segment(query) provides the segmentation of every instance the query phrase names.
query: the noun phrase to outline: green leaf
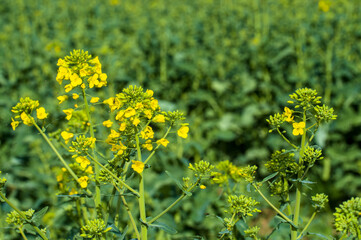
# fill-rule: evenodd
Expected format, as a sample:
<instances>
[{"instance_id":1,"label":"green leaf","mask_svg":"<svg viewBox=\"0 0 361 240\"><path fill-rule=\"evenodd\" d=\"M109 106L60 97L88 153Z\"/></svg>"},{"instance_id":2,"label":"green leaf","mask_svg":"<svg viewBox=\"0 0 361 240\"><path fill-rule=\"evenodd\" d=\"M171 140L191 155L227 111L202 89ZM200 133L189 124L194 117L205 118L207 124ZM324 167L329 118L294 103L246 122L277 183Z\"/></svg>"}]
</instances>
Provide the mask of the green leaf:
<instances>
[{"instance_id":1,"label":"green leaf","mask_svg":"<svg viewBox=\"0 0 361 240\"><path fill-rule=\"evenodd\" d=\"M157 228L161 229L166 232L172 234L176 234L177 232L176 230L163 223L158 223L156 224L149 224L149 227Z\"/></svg>"},{"instance_id":2,"label":"green leaf","mask_svg":"<svg viewBox=\"0 0 361 240\"><path fill-rule=\"evenodd\" d=\"M261 181L262 183L266 182L271 179L275 177L277 174L278 176L278 172L271 174L266 177Z\"/></svg>"},{"instance_id":3,"label":"green leaf","mask_svg":"<svg viewBox=\"0 0 361 240\"><path fill-rule=\"evenodd\" d=\"M35 223L37 226L41 224L40 223L42 219L43 215L44 216L48 209L48 206L45 207L41 209L41 210L34 213L32 217L31 221Z\"/></svg>"},{"instance_id":4,"label":"green leaf","mask_svg":"<svg viewBox=\"0 0 361 240\"><path fill-rule=\"evenodd\" d=\"M179 180L175 178L170 172L166 170L165 172L177 185L183 192L184 190L183 185L178 181Z\"/></svg>"}]
</instances>

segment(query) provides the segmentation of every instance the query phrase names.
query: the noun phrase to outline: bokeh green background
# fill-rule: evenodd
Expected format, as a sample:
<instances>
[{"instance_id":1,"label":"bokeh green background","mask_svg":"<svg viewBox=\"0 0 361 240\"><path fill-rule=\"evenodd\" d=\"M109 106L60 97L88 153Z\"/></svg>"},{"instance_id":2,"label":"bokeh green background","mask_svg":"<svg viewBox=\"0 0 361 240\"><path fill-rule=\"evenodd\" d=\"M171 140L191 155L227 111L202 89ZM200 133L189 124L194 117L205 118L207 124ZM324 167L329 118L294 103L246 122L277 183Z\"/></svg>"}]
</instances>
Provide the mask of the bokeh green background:
<instances>
[{"instance_id":1,"label":"bokeh green background","mask_svg":"<svg viewBox=\"0 0 361 240\"><path fill-rule=\"evenodd\" d=\"M152 180L161 178L149 196L154 198L151 206L166 206L162 201L168 202L176 196L171 187L172 183L162 171L166 170L182 173L188 163L202 159L215 163L219 161L228 159L237 165L254 164L260 166L260 178L267 175L262 166L273 150L283 147L283 142L274 134L268 134L268 126L265 118L277 111L282 111L290 93L301 87L309 87L317 90L326 104L334 107L338 120L320 129L315 144L324 147L325 160L312 171L312 180L319 182L314 190L328 194L330 199L329 213L326 217L330 223L329 215L339 203L353 196L360 196L361 178L361 104L361 4L359 0L329 0L330 9L326 12L320 11L317 0L160 0L144 1L106 0L102 1L88 0L2 0L0 6L0 167L9 180L7 195L25 209L48 205L53 206L51 211L55 216L58 199L54 195L56 179L44 169L58 165L52 154L40 137L28 127L23 126L13 132L10 126L11 108L22 97L28 96L39 100L49 111L52 116L48 129L54 131L56 121L63 117L55 97L63 93L56 80L57 59L66 55L74 49L84 49L101 60L104 72L108 74L108 87L103 96L113 95L132 83L153 90L162 107L170 110L179 109L186 113L191 128L189 140L178 143L159 156L159 163L155 168L157 175L151 176ZM216 188L209 187L207 192L203 191L165 217L180 233L171 239L182 239L186 236L203 236L213 240L223 226L214 218L205 218L205 212L223 212L216 207L222 207L224 203L217 202ZM9 210L3 204L1 214ZM330 225L324 232L331 234ZM7 224L1 223L2 229L7 229ZM0 236L9 232L0 230Z\"/></svg>"}]
</instances>

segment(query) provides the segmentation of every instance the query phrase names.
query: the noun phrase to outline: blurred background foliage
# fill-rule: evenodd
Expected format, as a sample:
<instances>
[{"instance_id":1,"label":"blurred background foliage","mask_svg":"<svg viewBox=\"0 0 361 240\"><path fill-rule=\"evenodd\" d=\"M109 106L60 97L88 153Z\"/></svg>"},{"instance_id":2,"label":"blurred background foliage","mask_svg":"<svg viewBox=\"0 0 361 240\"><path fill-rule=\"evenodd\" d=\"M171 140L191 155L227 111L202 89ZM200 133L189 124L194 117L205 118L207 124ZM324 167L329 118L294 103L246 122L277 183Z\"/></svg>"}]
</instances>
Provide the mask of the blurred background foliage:
<instances>
[{"instance_id":1,"label":"blurred background foliage","mask_svg":"<svg viewBox=\"0 0 361 240\"><path fill-rule=\"evenodd\" d=\"M61 88L56 82L57 59L66 55L74 49L84 49L101 60L104 72L108 74L108 87L103 94L104 98L119 92L131 83L153 90L162 107L168 110L180 109L186 113L191 127L190 139L173 144L165 153L158 154L158 162L153 164L154 175L149 176L149 182L157 181L149 195L149 203L157 212L180 194L172 187L174 183L164 174L165 168L181 179L188 163L203 159L213 163L228 159L237 165L255 164L261 167L260 178L267 175L262 166L273 150L286 147L278 136L268 133L267 117L275 112L282 111L290 93L303 86L316 89L326 103L334 108L338 117L337 121L321 129L315 143L324 148L325 159L313 173L313 179L319 183L314 190L328 194L330 199L330 212L342 201L354 196L360 196L361 173L361 93L361 4L359 0L340 1L336 0L324 1L330 8L320 8L317 0L184 0L180 1L162 0L106 0L102 1L90 0L2 0L0 7L0 119L0 160L1 170L8 174L8 196L24 208L38 208L47 205L52 207L47 217L62 232L61 225L65 218L56 213L66 210L58 208L63 200L56 197L56 180L52 170L58 163L40 137L30 128L22 126L14 133L10 126L10 110L20 97L28 96L39 100L52 115L52 121L46 127L51 131L56 130L58 120L64 117L60 110L56 96L62 94ZM226 203L218 201L219 195L216 188L209 187L173 210L162 220L171 222L180 234L173 235L173 239L182 239L186 236L202 236L212 240L223 226L213 218L204 218L207 212L222 214L222 207ZM158 233L159 239L166 239L167 234ZM3 205L3 213L9 210ZM8 227L2 222L0 227Z\"/></svg>"}]
</instances>

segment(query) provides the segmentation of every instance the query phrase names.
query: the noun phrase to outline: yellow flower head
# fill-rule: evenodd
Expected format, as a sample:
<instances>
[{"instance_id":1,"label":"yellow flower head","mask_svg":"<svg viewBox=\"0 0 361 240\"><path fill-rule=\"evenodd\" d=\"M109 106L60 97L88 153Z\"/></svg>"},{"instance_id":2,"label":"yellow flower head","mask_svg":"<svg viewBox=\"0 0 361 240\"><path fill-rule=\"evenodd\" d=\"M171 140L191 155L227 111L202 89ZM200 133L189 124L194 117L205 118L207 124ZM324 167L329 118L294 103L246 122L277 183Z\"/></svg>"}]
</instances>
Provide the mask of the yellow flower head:
<instances>
[{"instance_id":1,"label":"yellow flower head","mask_svg":"<svg viewBox=\"0 0 361 240\"><path fill-rule=\"evenodd\" d=\"M120 124L119 131L125 131L127 124L126 126L126 122L125 124L124 122Z\"/></svg>"},{"instance_id":2,"label":"yellow flower head","mask_svg":"<svg viewBox=\"0 0 361 240\"><path fill-rule=\"evenodd\" d=\"M300 123L295 122L294 124L293 122L293 135L297 136L298 135L303 135L304 133L305 126L305 122L298 122Z\"/></svg>"},{"instance_id":3,"label":"yellow flower head","mask_svg":"<svg viewBox=\"0 0 361 240\"><path fill-rule=\"evenodd\" d=\"M152 138L154 137L154 133L152 128L149 126L148 126L142 131L141 132L141 138L146 139Z\"/></svg>"},{"instance_id":4,"label":"yellow flower head","mask_svg":"<svg viewBox=\"0 0 361 240\"><path fill-rule=\"evenodd\" d=\"M166 139L163 138L158 140L155 142L159 145L163 145L164 147L168 147L167 146L169 143L170 142Z\"/></svg>"},{"instance_id":5,"label":"yellow flower head","mask_svg":"<svg viewBox=\"0 0 361 240\"><path fill-rule=\"evenodd\" d=\"M75 93L73 93L72 96L73 99L78 99L79 97L79 95Z\"/></svg>"},{"instance_id":6,"label":"yellow flower head","mask_svg":"<svg viewBox=\"0 0 361 240\"><path fill-rule=\"evenodd\" d=\"M134 116L136 113L135 109L134 109L130 107L129 107L125 110L124 115L127 119L128 118Z\"/></svg>"},{"instance_id":7,"label":"yellow flower head","mask_svg":"<svg viewBox=\"0 0 361 240\"><path fill-rule=\"evenodd\" d=\"M140 122L139 118L134 118L134 120L132 122L134 126L137 126Z\"/></svg>"},{"instance_id":8,"label":"yellow flower head","mask_svg":"<svg viewBox=\"0 0 361 240\"><path fill-rule=\"evenodd\" d=\"M76 162L80 164L80 165L84 170L90 163L90 162L86 157L82 156L78 156L76 159Z\"/></svg>"},{"instance_id":9,"label":"yellow flower head","mask_svg":"<svg viewBox=\"0 0 361 240\"><path fill-rule=\"evenodd\" d=\"M60 104L67 100L68 98L68 96L66 95L62 95L64 96L58 96L57 99L59 100L59 104Z\"/></svg>"},{"instance_id":10,"label":"yellow flower head","mask_svg":"<svg viewBox=\"0 0 361 240\"><path fill-rule=\"evenodd\" d=\"M140 174L141 173L143 172L145 164L144 163L140 161L136 161L132 160L132 169Z\"/></svg>"},{"instance_id":11,"label":"yellow flower head","mask_svg":"<svg viewBox=\"0 0 361 240\"><path fill-rule=\"evenodd\" d=\"M24 112L22 112L20 116L22 120L25 125L32 126L33 124L31 120L32 117L30 117Z\"/></svg>"},{"instance_id":12,"label":"yellow flower head","mask_svg":"<svg viewBox=\"0 0 361 240\"><path fill-rule=\"evenodd\" d=\"M99 101L99 97L92 97L90 101L90 103L97 103Z\"/></svg>"},{"instance_id":13,"label":"yellow flower head","mask_svg":"<svg viewBox=\"0 0 361 240\"><path fill-rule=\"evenodd\" d=\"M78 193L73 187L72 189L69 193L69 195L73 195L78 194Z\"/></svg>"},{"instance_id":14,"label":"yellow flower head","mask_svg":"<svg viewBox=\"0 0 361 240\"><path fill-rule=\"evenodd\" d=\"M328 12L330 9L330 3L329 1L321 0L320 2L319 0L318 6L320 10L324 12Z\"/></svg>"},{"instance_id":15,"label":"yellow flower head","mask_svg":"<svg viewBox=\"0 0 361 240\"><path fill-rule=\"evenodd\" d=\"M104 126L108 128L112 127L113 123L111 120L106 120L108 121L104 121L103 124Z\"/></svg>"},{"instance_id":16,"label":"yellow flower head","mask_svg":"<svg viewBox=\"0 0 361 240\"><path fill-rule=\"evenodd\" d=\"M70 109L72 108L63 110L63 112L67 115L66 118L68 120L70 120L72 116L74 109Z\"/></svg>"},{"instance_id":17,"label":"yellow flower head","mask_svg":"<svg viewBox=\"0 0 361 240\"><path fill-rule=\"evenodd\" d=\"M284 108L284 114L283 112L284 116L288 117L287 118L286 121L288 122L292 122L294 118L294 116L292 116L292 110L291 110L287 107Z\"/></svg>"},{"instance_id":18,"label":"yellow flower head","mask_svg":"<svg viewBox=\"0 0 361 240\"><path fill-rule=\"evenodd\" d=\"M86 176L84 176L80 178L79 177L78 181L81 187L82 188L86 188L87 187L89 178Z\"/></svg>"},{"instance_id":19,"label":"yellow flower head","mask_svg":"<svg viewBox=\"0 0 361 240\"><path fill-rule=\"evenodd\" d=\"M39 119L43 119L47 118L48 114L48 113L45 112L45 108L43 107L41 107L36 110L37 112L37 118Z\"/></svg>"},{"instance_id":20,"label":"yellow flower head","mask_svg":"<svg viewBox=\"0 0 361 240\"><path fill-rule=\"evenodd\" d=\"M165 118L164 115L160 114L156 115L152 120L153 122L158 123L164 123L165 122Z\"/></svg>"},{"instance_id":21,"label":"yellow flower head","mask_svg":"<svg viewBox=\"0 0 361 240\"><path fill-rule=\"evenodd\" d=\"M66 131L62 131L61 134L61 135L64 140L66 144L68 143L70 139L74 137L74 134Z\"/></svg>"},{"instance_id":22,"label":"yellow flower head","mask_svg":"<svg viewBox=\"0 0 361 240\"><path fill-rule=\"evenodd\" d=\"M200 189L204 190L205 188L206 190L206 186L204 185L200 185Z\"/></svg>"},{"instance_id":23,"label":"yellow flower head","mask_svg":"<svg viewBox=\"0 0 361 240\"><path fill-rule=\"evenodd\" d=\"M12 117L11 119L12 119L11 125L13 130L15 131L16 127L18 126L20 122L19 121L15 121Z\"/></svg>"},{"instance_id":24,"label":"yellow flower head","mask_svg":"<svg viewBox=\"0 0 361 240\"><path fill-rule=\"evenodd\" d=\"M152 142L151 140L147 140L143 145L142 143L142 147L148 150L148 151L152 151L153 147Z\"/></svg>"},{"instance_id":25,"label":"yellow flower head","mask_svg":"<svg viewBox=\"0 0 361 240\"><path fill-rule=\"evenodd\" d=\"M178 136L182 137L183 138L187 138L189 130L189 127L187 126L182 126L177 132Z\"/></svg>"}]
</instances>

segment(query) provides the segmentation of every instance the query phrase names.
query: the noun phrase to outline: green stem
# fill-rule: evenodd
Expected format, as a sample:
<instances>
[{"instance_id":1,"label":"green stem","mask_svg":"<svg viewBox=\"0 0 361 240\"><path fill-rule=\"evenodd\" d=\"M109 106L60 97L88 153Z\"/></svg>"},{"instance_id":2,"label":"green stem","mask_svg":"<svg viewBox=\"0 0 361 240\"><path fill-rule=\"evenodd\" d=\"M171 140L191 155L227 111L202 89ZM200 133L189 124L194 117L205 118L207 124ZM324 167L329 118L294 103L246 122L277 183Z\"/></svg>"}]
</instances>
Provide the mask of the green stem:
<instances>
[{"instance_id":1,"label":"green stem","mask_svg":"<svg viewBox=\"0 0 361 240\"><path fill-rule=\"evenodd\" d=\"M283 135L279 129L278 127L277 130L277 131L284 140L294 148L297 149L299 148L293 144Z\"/></svg>"},{"instance_id":2,"label":"green stem","mask_svg":"<svg viewBox=\"0 0 361 240\"><path fill-rule=\"evenodd\" d=\"M80 183L78 180L78 178L76 175L73 171L65 161L58 151L57 150L50 140L46 135L40 128L32 118L31 117L33 125L36 127L39 132L43 137L48 144L56 155L70 174L76 181L79 185L81 188ZM86 191L89 196L90 196L93 194L87 189Z\"/></svg>"},{"instance_id":3,"label":"green stem","mask_svg":"<svg viewBox=\"0 0 361 240\"><path fill-rule=\"evenodd\" d=\"M100 163L98 163L100 162L91 156L92 155L87 154L88 157L94 161L94 162L108 173L115 179L123 186L129 190L133 193L138 197L140 197L140 194L135 190L128 185L122 180L119 178L113 173L108 169Z\"/></svg>"},{"instance_id":4,"label":"green stem","mask_svg":"<svg viewBox=\"0 0 361 240\"><path fill-rule=\"evenodd\" d=\"M22 229L23 228L19 226L18 228L20 233L24 240L27 240L27 238Z\"/></svg>"},{"instance_id":5,"label":"green stem","mask_svg":"<svg viewBox=\"0 0 361 240\"><path fill-rule=\"evenodd\" d=\"M141 224L141 240L147 240L147 227L144 223L146 223L146 215L145 198L144 179L144 171L139 174L140 175L139 186L139 196L140 194L139 201L139 205L140 217L143 223ZM136 135L136 141L137 153L138 161L142 162L141 150L140 148L139 137L140 136Z\"/></svg>"},{"instance_id":6,"label":"green stem","mask_svg":"<svg viewBox=\"0 0 361 240\"><path fill-rule=\"evenodd\" d=\"M157 145L151 153L144 162L145 165L151 158L154 154L156 150L161 146L159 145ZM169 127L166 132L162 138L166 138L169 133L171 129L171 127ZM140 159L139 161L141 161Z\"/></svg>"},{"instance_id":7,"label":"green stem","mask_svg":"<svg viewBox=\"0 0 361 240\"><path fill-rule=\"evenodd\" d=\"M0 191L0 197L13 209L28 223L33 226L33 227L37 233L41 236L42 239L47 240L49 240L48 239L44 233L31 221L29 221L22 211L18 209L15 205L6 198L4 194Z\"/></svg>"},{"instance_id":8,"label":"green stem","mask_svg":"<svg viewBox=\"0 0 361 240\"><path fill-rule=\"evenodd\" d=\"M344 233L339 240L341 240L345 238L346 236L347 238L347 233Z\"/></svg>"},{"instance_id":9,"label":"green stem","mask_svg":"<svg viewBox=\"0 0 361 240\"><path fill-rule=\"evenodd\" d=\"M299 219L300 215L301 197L301 188L302 186L300 182L297 182L296 185L296 200L294 213L294 217L293 219L294 225L298 227ZM303 164L303 156L306 144L306 136L307 132L305 129L301 140L301 145L299 161L299 166L302 166ZM292 228L291 235L291 240L297 240L297 230L296 228ZM303 122L306 124L306 113L304 109L303 116ZM299 178L301 177L301 173L299 173ZM306 125L305 127L306 130Z\"/></svg>"},{"instance_id":10,"label":"green stem","mask_svg":"<svg viewBox=\"0 0 361 240\"><path fill-rule=\"evenodd\" d=\"M268 200L266 196L264 196L264 195L259 188L260 187L258 187L253 183L252 185L261 196L275 211L285 220L293 226L294 226L294 224L292 220L290 219L276 207Z\"/></svg>"},{"instance_id":11,"label":"green stem","mask_svg":"<svg viewBox=\"0 0 361 240\"><path fill-rule=\"evenodd\" d=\"M317 213L317 211L315 211L304 228L300 234L298 235L297 239L299 239L307 229L313 220Z\"/></svg>"},{"instance_id":12,"label":"green stem","mask_svg":"<svg viewBox=\"0 0 361 240\"><path fill-rule=\"evenodd\" d=\"M101 211L101 207L100 209L101 203L100 184L98 180L99 172L99 168L96 164L95 167L95 183L96 183L94 200L96 208L97 211ZM93 124L90 113L89 107L86 96L85 91L85 89L82 89L82 93L84 102L85 109L90 126L89 125L90 132L90 136L95 139ZM96 144L94 141L94 147L92 148L92 152L95 160L96 158L97 160L96 149Z\"/></svg>"},{"instance_id":13,"label":"green stem","mask_svg":"<svg viewBox=\"0 0 361 240\"><path fill-rule=\"evenodd\" d=\"M183 192L181 196L171 204L168 207L155 217L149 221L147 222L150 224L154 222L166 213L172 208L179 202L188 195L184 192ZM194 187L198 185L200 181L200 179L198 179L197 182L188 189L185 191L188 192L192 191Z\"/></svg>"}]
</instances>

